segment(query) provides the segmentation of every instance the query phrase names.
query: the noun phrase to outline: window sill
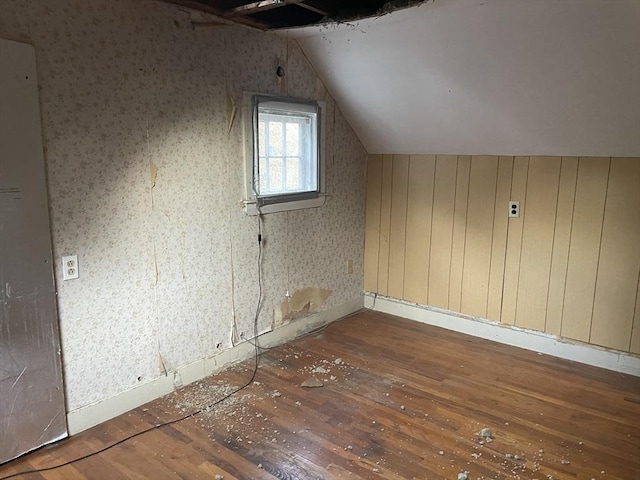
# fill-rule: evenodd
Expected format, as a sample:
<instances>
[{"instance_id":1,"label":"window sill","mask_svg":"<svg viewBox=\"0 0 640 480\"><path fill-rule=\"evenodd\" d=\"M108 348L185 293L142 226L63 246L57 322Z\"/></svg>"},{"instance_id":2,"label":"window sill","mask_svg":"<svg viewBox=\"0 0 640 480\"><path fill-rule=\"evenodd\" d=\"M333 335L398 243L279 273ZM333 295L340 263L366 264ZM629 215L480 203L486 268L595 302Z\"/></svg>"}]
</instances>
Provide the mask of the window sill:
<instances>
[{"instance_id":1,"label":"window sill","mask_svg":"<svg viewBox=\"0 0 640 480\"><path fill-rule=\"evenodd\" d=\"M278 203L268 204L258 207L255 201L246 201L244 202L245 213L250 216L256 216L262 214L267 214L288 211L320 207L324 205L326 199L326 195L321 195L315 198L295 201L289 201Z\"/></svg>"}]
</instances>

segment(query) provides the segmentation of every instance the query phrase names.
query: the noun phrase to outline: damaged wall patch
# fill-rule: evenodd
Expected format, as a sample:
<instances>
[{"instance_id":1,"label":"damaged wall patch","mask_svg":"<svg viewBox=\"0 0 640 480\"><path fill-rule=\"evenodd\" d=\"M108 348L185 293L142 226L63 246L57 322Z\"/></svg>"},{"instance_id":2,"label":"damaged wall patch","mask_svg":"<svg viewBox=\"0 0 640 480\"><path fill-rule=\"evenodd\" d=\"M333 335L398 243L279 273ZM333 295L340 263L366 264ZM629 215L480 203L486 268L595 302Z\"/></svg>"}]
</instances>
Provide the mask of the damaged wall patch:
<instances>
[{"instance_id":1,"label":"damaged wall patch","mask_svg":"<svg viewBox=\"0 0 640 480\"><path fill-rule=\"evenodd\" d=\"M333 291L315 287L307 287L296 291L291 297L285 299L279 306L274 309L274 328L286 324L295 319L305 317L312 313L318 312L320 308Z\"/></svg>"}]
</instances>

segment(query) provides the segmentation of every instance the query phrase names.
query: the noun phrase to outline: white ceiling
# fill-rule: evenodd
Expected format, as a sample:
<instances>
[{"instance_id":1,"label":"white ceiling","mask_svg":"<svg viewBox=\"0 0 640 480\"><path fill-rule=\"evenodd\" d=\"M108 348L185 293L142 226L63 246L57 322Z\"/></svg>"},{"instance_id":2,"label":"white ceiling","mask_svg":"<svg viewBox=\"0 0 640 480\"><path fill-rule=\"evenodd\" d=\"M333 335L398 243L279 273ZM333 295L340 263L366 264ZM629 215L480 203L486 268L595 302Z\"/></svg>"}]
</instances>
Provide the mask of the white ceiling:
<instances>
[{"instance_id":1,"label":"white ceiling","mask_svg":"<svg viewBox=\"0 0 640 480\"><path fill-rule=\"evenodd\" d=\"M430 153L543 155L640 156L640 0L435 0L418 6L354 24L310 27L285 32L296 39L370 153Z\"/></svg>"}]
</instances>

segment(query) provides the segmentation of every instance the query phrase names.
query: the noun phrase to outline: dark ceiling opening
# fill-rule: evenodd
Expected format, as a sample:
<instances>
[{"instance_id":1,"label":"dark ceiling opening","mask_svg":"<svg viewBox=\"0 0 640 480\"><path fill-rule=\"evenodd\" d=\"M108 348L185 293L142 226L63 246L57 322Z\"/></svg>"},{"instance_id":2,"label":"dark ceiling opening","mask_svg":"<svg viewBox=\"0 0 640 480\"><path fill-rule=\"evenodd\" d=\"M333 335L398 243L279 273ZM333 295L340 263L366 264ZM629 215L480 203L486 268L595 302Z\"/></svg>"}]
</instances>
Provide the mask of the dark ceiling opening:
<instances>
[{"instance_id":1,"label":"dark ceiling opening","mask_svg":"<svg viewBox=\"0 0 640 480\"><path fill-rule=\"evenodd\" d=\"M385 14L395 10L412 6L423 2L425 0L345 0L341 1L331 0L266 0L250 2L246 0L166 0L172 3L213 14L229 21L265 30L283 28L287 28L334 22L347 22L359 19Z\"/></svg>"}]
</instances>

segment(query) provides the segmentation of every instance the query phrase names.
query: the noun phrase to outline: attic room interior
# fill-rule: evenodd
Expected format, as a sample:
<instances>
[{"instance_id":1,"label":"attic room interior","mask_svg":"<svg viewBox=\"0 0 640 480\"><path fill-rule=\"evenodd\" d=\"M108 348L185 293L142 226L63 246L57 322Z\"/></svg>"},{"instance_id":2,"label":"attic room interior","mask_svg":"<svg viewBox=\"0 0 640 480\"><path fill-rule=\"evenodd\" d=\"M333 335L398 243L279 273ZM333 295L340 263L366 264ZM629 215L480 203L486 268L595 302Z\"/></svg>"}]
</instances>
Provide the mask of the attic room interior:
<instances>
[{"instance_id":1,"label":"attic room interior","mask_svg":"<svg viewBox=\"0 0 640 480\"><path fill-rule=\"evenodd\" d=\"M264 0L0 0L0 455L0 479L96 479L632 479L640 469L640 0L406 0L402 1Z\"/></svg>"}]
</instances>

